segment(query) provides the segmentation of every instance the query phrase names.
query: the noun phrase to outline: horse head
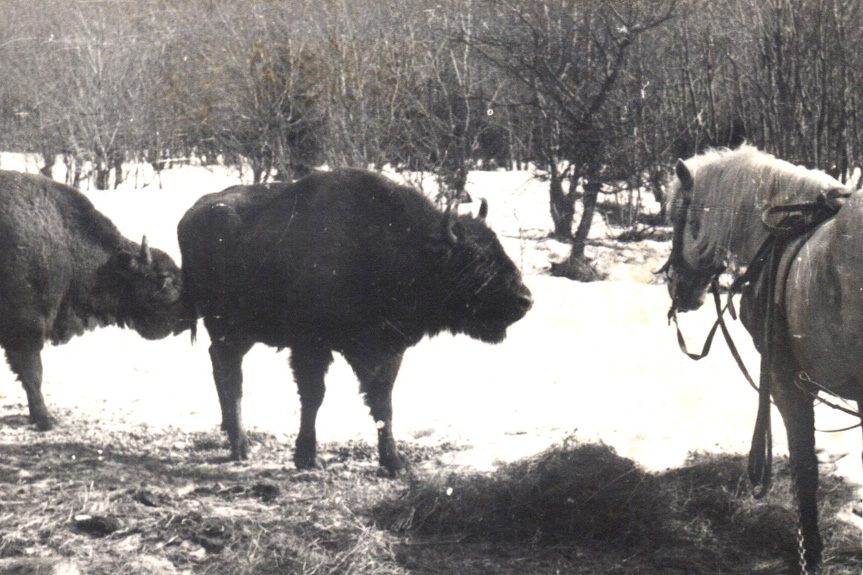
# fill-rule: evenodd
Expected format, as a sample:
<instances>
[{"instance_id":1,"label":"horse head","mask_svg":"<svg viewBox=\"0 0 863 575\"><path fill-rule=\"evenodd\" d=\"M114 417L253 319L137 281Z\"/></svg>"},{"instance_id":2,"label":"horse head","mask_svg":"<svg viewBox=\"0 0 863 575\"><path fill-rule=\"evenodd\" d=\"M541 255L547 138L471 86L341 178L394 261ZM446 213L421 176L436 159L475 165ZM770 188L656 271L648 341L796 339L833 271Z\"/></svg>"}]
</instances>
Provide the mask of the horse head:
<instances>
[{"instance_id":1,"label":"horse head","mask_svg":"<svg viewBox=\"0 0 863 575\"><path fill-rule=\"evenodd\" d=\"M678 160L675 168L676 178L670 189L668 199L668 214L673 227L673 235L671 251L669 259L657 273L666 273L669 293L672 300L672 310L684 312L698 309L703 305L707 289L713 280L726 269L725 259L717 257L717 251L710 246L716 245L703 237L708 231L708 226L703 226L702 221L709 213L709 209L703 206L693 205L695 179L689 168L682 160Z\"/></svg>"}]
</instances>

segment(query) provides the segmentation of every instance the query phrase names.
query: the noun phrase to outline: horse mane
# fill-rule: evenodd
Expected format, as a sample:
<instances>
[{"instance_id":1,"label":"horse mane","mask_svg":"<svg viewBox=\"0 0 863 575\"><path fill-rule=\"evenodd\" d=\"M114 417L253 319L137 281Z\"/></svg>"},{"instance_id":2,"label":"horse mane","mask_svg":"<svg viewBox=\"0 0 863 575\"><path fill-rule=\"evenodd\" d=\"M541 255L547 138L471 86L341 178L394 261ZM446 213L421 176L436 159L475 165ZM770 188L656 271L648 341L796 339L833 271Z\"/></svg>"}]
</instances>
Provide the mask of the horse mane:
<instances>
[{"instance_id":1,"label":"horse mane","mask_svg":"<svg viewBox=\"0 0 863 575\"><path fill-rule=\"evenodd\" d=\"M846 187L840 182L822 171L809 169L777 158L750 145L745 144L735 149L712 149L684 161L693 178L691 209L699 210L699 232L694 247L700 260L711 258L717 263L729 256L743 264L747 264L765 233L761 220L762 210L775 205L811 201L827 190ZM681 183L676 177L669 188L666 204L667 212L671 220L676 217L681 207Z\"/></svg>"}]
</instances>

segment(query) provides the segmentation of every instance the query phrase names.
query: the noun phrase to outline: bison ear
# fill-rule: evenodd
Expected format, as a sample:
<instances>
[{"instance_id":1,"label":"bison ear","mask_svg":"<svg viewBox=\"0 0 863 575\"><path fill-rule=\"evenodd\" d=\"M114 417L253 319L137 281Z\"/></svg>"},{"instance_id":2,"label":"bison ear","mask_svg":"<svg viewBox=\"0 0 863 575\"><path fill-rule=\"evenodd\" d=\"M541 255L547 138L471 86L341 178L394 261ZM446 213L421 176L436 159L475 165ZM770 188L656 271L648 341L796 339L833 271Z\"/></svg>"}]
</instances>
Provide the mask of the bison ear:
<instances>
[{"instance_id":1,"label":"bison ear","mask_svg":"<svg viewBox=\"0 0 863 575\"><path fill-rule=\"evenodd\" d=\"M675 173L681 184L681 191L685 196L689 196L693 187L693 178L691 172L682 159L678 159L675 168Z\"/></svg>"},{"instance_id":2,"label":"bison ear","mask_svg":"<svg viewBox=\"0 0 863 575\"><path fill-rule=\"evenodd\" d=\"M123 250L118 250L115 255L116 261L121 269L129 269L133 268L136 264L133 254L127 251Z\"/></svg>"},{"instance_id":3,"label":"bison ear","mask_svg":"<svg viewBox=\"0 0 863 575\"><path fill-rule=\"evenodd\" d=\"M148 267L152 265L152 254L148 244L148 240L145 234L142 238L140 254L139 259L144 265Z\"/></svg>"},{"instance_id":4,"label":"bison ear","mask_svg":"<svg viewBox=\"0 0 863 575\"><path fill-rule=\"evenodd\" d=\"M481 221L485 221L488 214L488 202L485 198L481 198L480 201L481 203L477 218Z\"/></svg>"}]
</instances>

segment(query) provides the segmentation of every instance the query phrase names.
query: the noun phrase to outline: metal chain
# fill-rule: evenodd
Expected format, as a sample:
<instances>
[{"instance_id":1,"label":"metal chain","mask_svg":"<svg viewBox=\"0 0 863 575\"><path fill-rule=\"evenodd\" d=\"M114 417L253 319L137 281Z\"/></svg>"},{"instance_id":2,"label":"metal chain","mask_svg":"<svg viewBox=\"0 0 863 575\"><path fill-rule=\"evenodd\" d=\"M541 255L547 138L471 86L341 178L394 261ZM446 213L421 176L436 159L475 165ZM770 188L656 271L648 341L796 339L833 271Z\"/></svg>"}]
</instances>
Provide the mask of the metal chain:
<instances>
[{"instance_id":1,"label":"metal chain","mask_svg":"<svg viewBox=\"0 0 863 575\"><path fill-rule=\"evenodd\" d=\"M796 477L796 472L794 468L794 464L789 461L792 466L792 472L791 476L792 482L792 494L793 500L792 504L797 508L797 517L798 521L797 530L797 544L799 575L809 575L805 552L805 542L802 527L802 514L800 507Z\"/></svg>"},{"instance_id":2,"label":"metal chain","mask_svg":"<svg viewBox=\"0 0 863 575\"><path fill-rule=\"evenodd\" d=\"M804 538L802 530L802 526L798 518L797 538L798 548L799 571L800 575L808 575L807 561L805 555Z\"/></svg>"}]
</instances>

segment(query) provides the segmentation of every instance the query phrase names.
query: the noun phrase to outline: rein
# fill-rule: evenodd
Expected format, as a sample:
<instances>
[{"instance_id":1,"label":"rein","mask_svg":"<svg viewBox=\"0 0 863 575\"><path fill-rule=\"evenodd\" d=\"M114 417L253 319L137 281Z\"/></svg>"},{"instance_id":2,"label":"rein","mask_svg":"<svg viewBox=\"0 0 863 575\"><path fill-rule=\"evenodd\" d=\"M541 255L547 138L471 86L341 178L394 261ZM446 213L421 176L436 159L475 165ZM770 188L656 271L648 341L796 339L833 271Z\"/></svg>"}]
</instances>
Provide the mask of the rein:
<instances>
[{"instance_id":1,"label":"rein","mask_svg":"<svg viewBox=\"0 0 863 575\"><path fill-rule=\"evenodd\" d=\"M675 306L669 312L669 322L674 321L677 332L678 343L681 351L691 359L697 361L707 356L717 329L721 328L723 336L736 363L749 384L759 395L759 401L755 427L753 434L748 464L748 472L751 483L756 486L760 486L760 490L753 495L757 498L763 497L769 488L772 472L772 440L770 416L770 374L769 367L772 363L762 359L761 365L760 386L756 383L749 373L729 332L724 319L724 312L729 309L736 320L732 299L735 291L729 290L726 306L722 308L717 276L711 280L710 291L713 296L717 317L709 332L702 350L699 354L689 352L679 325ZM765 319L765 327L772 323L771 313Z\"/></svg>"},{"instance_id":2,"label":"rein","mask_svg":"<svg viewBox=\"0 0 863 575\"><path fill-rule=\"evenodd\" d=\"M715 276L710 285L710 291L713 297L717 314L717 318L710 330L700 353L692 353L688 349L678 322L677 309L673 306L668 313L669 326L673 320L676 328L678 344L682 352L691 359L697 361L707 356L710 350L717 329L719 327L732 355L741 371L754 390L758 391L759 387L750 375L734 343L723 317L726 310L730 312L733 319L737 319L731 298L735 292L729 291L726 305L722 307L718 281Z\"/></svg>"}]
</instances>

